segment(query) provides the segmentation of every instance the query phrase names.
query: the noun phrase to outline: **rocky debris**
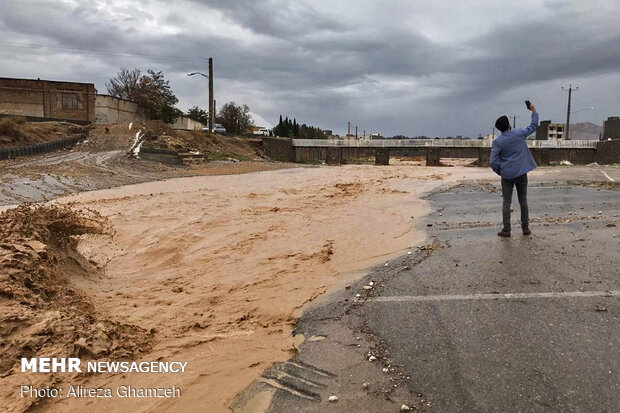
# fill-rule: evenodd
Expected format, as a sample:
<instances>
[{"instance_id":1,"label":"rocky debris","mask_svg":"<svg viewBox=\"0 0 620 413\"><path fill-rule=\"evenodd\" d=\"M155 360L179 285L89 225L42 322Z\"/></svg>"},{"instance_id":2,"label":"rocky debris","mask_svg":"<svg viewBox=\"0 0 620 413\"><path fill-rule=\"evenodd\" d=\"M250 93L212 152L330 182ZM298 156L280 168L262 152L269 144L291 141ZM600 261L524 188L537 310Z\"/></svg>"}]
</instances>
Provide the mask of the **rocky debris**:
<instances>
[{"instance_id":1,"label":"rocky debris","mask_svg":"<svg viewBox=\"0 0 620 413\"><path fill-rule=\"evenodd\" d=\"M439 242L434 242L436 243L433 243L425 245L418 247L419 250L422 251L430 252L435 250L443 248L444 246L443 244Z\"/></svg>"},{"instance_id":2,"label":"rocky debris","mask_svg":"<svg viewBox=\"0 0 620 413\"><path fill-rule=\"evenodd\" d=\"M334 395L332 395L328 398L329 402L336 402L338 401L338 397Z\"/></svg>"}]
</instances>

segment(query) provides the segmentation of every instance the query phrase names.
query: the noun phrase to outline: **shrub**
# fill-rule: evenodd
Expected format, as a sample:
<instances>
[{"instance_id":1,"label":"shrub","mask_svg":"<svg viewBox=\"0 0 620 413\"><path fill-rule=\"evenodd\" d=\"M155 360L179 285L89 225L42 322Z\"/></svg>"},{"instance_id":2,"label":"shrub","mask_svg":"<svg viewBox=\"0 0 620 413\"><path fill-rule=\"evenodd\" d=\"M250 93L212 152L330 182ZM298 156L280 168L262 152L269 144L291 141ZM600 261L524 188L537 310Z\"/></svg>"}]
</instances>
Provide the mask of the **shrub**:
<instances>
[{"instance_id":1,"label":"shrub","mask_svg":"<svg viewBox=\"0 0 620 413\"><path fill-rule=\"evenodd\" d=\"M24 116L19 115L17 116L13 116L12 119L16 124L24 124L26 121L26 117Z\"/></svg>"},{"instance_id":2,"label":"shrub","mask_svg":"<svg viewBox=\"0 0 620 413\"><path fill-rule=\"evenodd\" d=\"M14 120L10 118L8 118L0 120L0 135L15 137L17 134L17 124Z\"/></svg>"}]
</instances>

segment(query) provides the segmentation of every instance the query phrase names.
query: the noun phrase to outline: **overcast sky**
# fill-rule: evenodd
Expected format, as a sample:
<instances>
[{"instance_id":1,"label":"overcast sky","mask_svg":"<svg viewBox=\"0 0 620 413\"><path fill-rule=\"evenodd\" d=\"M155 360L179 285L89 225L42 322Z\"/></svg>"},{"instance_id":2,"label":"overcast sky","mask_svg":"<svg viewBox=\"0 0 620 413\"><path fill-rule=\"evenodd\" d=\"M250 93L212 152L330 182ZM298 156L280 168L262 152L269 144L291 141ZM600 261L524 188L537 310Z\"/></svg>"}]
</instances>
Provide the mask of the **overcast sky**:
<instances>
[{"instance_id":1,"label":"overcast sky","mask_svg":"<svg viewBox=\"0 0 620 413\"><path fill-rule=\"evenodd\" d=\"M163 70L184 110L195 105L207 107L207 79L186 76L186 72L208 70L197 58L214 57L217 107L228 101L249 104L257 125L274 126L280 114L339 133L346 133L347 120L368 133L439 136L454 135L476 136L490 133L495 119L502 114L517 115L517 127L530 123L523 101L528 98L535 103L543 119L565 122L567 94L560 87L578 84L579 90L573 97L573 122L589 121L600 124L610 115L620 115L620 23L620 1L462 0L339 0L290 1L231 0L0 0L0 77L36 78L93 82L100 93L106 93L105 81L122 67ZM67 48L126 54L190 57L186 59L88 54ZM25 44L44 45L54 49L15 46Z\"/></svg>"}]
</instances>

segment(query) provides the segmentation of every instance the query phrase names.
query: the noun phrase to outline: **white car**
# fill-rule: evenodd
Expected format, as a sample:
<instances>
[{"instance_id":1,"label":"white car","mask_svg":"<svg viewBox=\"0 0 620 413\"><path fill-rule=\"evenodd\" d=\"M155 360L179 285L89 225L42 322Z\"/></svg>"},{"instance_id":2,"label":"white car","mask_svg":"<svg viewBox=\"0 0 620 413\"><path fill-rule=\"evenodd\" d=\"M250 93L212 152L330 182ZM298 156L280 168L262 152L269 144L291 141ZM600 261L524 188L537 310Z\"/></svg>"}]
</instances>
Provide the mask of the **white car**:
<instances>
[{"instance_id":1,"label":"white car","mask_svg":"<svg viewBox=\"0 0 620 413\"><path fill-rule=\"evenodd\" d=\"M253 131L253 135L269 136L269 130L265 128L260 128L262 129L255 130Z\"/></svg>"},{"instance_id":2,"label":"white car","mask_svg":"<svg viewBox=\"0 0 620 413\"><path fill-rule=\"evenodd\" d=\"M217 123L214 124L213 132L219 134L226 134L227 131L226 130L221 124ZM209 127L205 127L201 129L203 130L201 131L205 132L209 131Z\"/></svg>"}]
</instances>

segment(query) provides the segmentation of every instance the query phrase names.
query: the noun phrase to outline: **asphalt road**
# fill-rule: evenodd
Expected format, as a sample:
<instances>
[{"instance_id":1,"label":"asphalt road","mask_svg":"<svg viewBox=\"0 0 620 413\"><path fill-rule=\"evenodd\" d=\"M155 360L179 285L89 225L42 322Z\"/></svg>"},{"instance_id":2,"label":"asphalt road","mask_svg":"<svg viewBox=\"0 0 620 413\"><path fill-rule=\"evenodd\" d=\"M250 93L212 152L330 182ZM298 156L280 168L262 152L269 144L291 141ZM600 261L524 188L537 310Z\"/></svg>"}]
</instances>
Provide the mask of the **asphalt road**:
<instances>
[{"instance_id":1,"label":"asphalt road","mask_svg":"<svg viewBox=\"0 0 620 413\"><path fill-rule=\"evenodd\" d=\"M429 197L440 211L431 215L432 233L441 247L408 272L389 278L380 297L370 301L362 309L370 328L389 345L393 359L412 377L412 387L432 400L429 411L448 412L521 412L530 411L587 412L620 412L620 232L618 228L620 208L620 197L618 191L540 183L529 188L532 216L539 221L532 225L533 237L523 237L515 224L512 239L499 239L495 234L498 228L487 224L495 221L501 206L499 193L478 190L467 186Z\"/></svg>"},{"instance_id":2,"label":"asphalt road","mask_svg":"<svg viewBox=\"0 0 620 413\"><path fill-rule=\"evenodd\" d=\"M242 412L259 395L271 392L270 412L351 412L376 412L399 411L403 403L412 409L434 412L620 412L620 194L617 186L596 169L561 169L530 180L529 195L532 237L521 236L517 220L519 208L515 198L513 235L509 240L497 237L501 200L498 183L469 183L427 195L434 211L423 224L431 236L428 246L371 271L363 280L315 305L299 320L297 332L307 337L300 353L288 362L305 366L306 371L290 371L284 376L269 371L238 398L233 410ZM372 280L375 285L369 291L361 288ZM618 177L617 169L610 169L608 175ZM307 369L322 372L308 377ZM287 362L274 368L287 370ZM327 401L334 394L339 401ZM367 361L372 354L377 360Z\"/></svg>"}]
</instances>

